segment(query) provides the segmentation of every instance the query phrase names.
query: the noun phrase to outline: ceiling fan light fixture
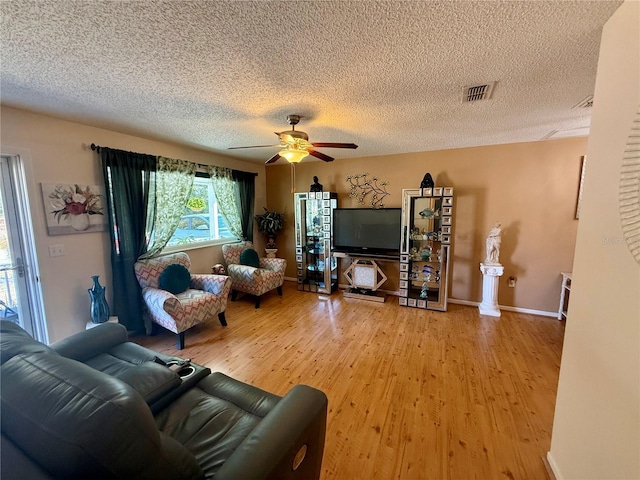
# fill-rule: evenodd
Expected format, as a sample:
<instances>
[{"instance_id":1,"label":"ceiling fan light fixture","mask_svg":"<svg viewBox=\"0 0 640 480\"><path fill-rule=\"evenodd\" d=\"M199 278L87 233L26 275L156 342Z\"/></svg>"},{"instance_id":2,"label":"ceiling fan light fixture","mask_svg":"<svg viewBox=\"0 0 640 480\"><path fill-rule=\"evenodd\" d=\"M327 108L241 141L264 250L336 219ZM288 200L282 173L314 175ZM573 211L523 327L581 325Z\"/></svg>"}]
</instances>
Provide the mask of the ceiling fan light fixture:
<instances>
[{"instance_id":1,"label":"ceiling fan light fixture","mask_svg":"<svg viewBox=\"0 0 640 480\"><path fill-rule=\"evenodd\" d=\"M309 155L308 151L304 150L292 149L282 149L278 154L282 157L286 159L290 163L299 163L303 159Z\"/></svg>"},{"instance_id":2,"label":"ceiling fan light fixture","mask_svg":"<svg viewBox=\"0 0 640 480\"><path fill-rule=\"evenodd\" d=\"M299 163L305 158L310 155L326 162L330 162L335 159L318 151L317 148L345 148L354 149L359 147L353 143L325 142L310 142L307 133L295 130L295 126L299 121L300 117L296 115L289 115L287 119L292 128L291 130L279 132L274 132L278 137L280 141L279 145L260 145L245 147L229 147L230 149L249 148L272 147L279 147L280 151L265 162L268 165L278 161L281 157L291 164Z\"/></svg>"}]
</instances>

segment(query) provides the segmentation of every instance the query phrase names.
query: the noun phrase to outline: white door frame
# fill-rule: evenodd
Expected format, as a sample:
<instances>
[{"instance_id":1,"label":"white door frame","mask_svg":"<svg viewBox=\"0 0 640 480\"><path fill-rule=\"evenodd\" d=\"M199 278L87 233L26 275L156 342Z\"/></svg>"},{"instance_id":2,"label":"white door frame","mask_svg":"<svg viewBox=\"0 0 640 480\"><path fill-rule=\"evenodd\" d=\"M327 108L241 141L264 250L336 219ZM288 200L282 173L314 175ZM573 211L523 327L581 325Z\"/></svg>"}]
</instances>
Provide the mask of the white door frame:
<instances>
[{"instance_id":1,"label":"white door frame","mask_svg":"<svg viewBox=\"0 0 640 480\"><path fill-rule=\"evenodd\" d=\"M22 255L21 262L24 267L24 274L21 278L20 297L23 313L27 313L22 321L25 329L37 340L47 344L49 343L43 299L40 281L39 267L29 197L27 165L24 158L29 159L28 155L22 154L2 148L1 157L7 160L7 166L3 168L4 172L9 174L12 191L11 198L6 198L5 204L15 215L4 213L11 231L10 240L14 251L19 251Z\"/></svg>"}]
</instances>

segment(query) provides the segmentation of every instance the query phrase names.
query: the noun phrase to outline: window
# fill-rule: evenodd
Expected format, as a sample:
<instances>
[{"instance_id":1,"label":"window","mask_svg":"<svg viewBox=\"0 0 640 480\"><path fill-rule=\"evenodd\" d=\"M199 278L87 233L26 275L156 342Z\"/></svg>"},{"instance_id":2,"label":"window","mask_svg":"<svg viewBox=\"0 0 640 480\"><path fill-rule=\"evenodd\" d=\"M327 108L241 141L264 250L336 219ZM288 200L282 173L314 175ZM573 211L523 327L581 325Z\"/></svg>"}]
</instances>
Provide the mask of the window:
<instances>
[{"instance_id":1,"label":"window","mask_svg":"<svg viewBox=\"0 0 640 480\"><path fill-rule=\"evenodd\" d=\"M212 184L209 178L195 177L190 197L185 207L185 211L177 228L166 247L195 244L224 239L235 239L234 235L230 232L223 217L219 212Z\"/></svg>"}]
</instances>

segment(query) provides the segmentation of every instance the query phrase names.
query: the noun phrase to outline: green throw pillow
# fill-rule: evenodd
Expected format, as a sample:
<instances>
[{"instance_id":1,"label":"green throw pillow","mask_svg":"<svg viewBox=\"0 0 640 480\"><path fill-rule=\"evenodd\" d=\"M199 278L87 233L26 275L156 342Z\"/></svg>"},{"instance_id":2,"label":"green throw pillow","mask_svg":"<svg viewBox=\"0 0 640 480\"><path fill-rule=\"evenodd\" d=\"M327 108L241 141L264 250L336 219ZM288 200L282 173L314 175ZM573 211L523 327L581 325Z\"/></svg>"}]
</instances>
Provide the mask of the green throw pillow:
<instances>
[{"instance_id":1,"label":"green throw pillow","mask_svg":"<svg viewBox=\"0 0 640 480\"><path fill-rule=\"evenodd\" d=\"M176 263L169 265L164 269L159 278L159 287L174 294L182 293L189 288L191 280L190 272L184 265Z\"/></svg>"},{"instance_id":2,"label":"green throw pillow","mask_svg":"<svg viewBox=\"0 0 640 480\"><path fill-rule=\"evenodd\" d=\"M255 250L251 249L246 249L241 252L240 260L240 264L254 267L259 268L259 258L258 254Z\"/></svg>"}]
</instances>

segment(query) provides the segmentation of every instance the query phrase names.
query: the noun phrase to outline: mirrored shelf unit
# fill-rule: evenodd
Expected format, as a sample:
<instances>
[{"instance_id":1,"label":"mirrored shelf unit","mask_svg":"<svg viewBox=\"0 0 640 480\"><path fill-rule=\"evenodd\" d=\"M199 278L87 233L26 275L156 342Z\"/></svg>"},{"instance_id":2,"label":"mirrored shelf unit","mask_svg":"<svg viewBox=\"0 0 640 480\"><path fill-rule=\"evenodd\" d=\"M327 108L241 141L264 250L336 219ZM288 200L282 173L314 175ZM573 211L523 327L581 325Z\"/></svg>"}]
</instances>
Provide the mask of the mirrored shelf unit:
<instances>
[{"instance_id":1,"label":"mirrored shelf unit","mask_svg":"<svg viewBox=\"0 0 640 480\"><path fill-rule=\"evenodd\" d=\"M399 304L403 306L442 311L447 311L450 253L452 241L453 199L453 187L435 187L403 190L402 217L402 230L400 260Z\"/></svg>"},{"instance_id":2,"label":"mirrored shelf unit","mask_svg":"<svg viewBox=\"0 0 640 480\"><path fill-rule=\"evenodd\" d=\"M333 211L337 206L337 192L303 192L294 194L295 212L295 223L297 278L298 290L330 294L338 288L338 263L331 249L333 228L332 229Z\"/></svg>"}]
</instances>

